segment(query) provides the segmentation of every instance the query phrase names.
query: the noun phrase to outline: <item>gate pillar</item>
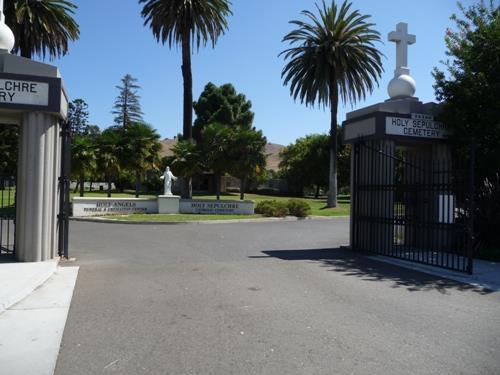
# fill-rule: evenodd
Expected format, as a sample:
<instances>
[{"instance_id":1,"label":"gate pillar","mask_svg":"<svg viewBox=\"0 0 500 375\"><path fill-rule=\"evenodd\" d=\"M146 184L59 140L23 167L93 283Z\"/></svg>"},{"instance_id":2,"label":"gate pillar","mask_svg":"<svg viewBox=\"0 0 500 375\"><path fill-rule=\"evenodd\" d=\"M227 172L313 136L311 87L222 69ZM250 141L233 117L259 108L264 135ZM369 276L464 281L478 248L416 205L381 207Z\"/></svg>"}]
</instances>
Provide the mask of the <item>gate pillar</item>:
<instances>
[{"instance_id":1,"label":"gate pillar","mask_svg":"<svg viewBox=\"0 0 500 375\"><path fill-rule=\"evenodd\" d=\"M59 119L55 116L40 112L30 112L24 114L20 130L17 203L16 216L16 224L18 229L16 233L16 258L20 261L42 261L56 257L57 251L57 223L59 186L58 181L61 157L61 147Z\"/></svg>"},{"instance_id":2,"label":"gate pillar","mask_svg":"<svg viewBox=\"0 0 500 375\"><path fill-rule=\"evenodd\" d=\"M16 260L28 262L49 260L56 257L58 246L58 232L57 215L59 211L59 187L58 180L61 170L61 138L60 123L67 118L68 101L58 69L53 66L10 54L14 44L13 36L1 17L0 33L0 123L15 124L20 126L16 211Z\"/></svg>"}]
</instances>

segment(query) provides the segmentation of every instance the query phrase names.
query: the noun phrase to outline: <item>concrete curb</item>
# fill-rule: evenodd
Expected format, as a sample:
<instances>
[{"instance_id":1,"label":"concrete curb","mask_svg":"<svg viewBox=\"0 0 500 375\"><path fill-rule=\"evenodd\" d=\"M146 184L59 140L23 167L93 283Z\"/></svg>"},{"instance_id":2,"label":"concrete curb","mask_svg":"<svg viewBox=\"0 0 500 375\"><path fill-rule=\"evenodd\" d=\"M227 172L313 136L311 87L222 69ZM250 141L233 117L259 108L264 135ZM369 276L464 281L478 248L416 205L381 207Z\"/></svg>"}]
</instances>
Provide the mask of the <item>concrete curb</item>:
<instances>
[{"instance_id":1,"label":"concrete curb","mask_svg":"<svg viewBox=\"0 0 500 375\"><path fill-rule=\"evenodd\" d=\"M500 263L486 261L475 259L474 264L475 271L471 276L464 273L458 272L424 264L416 263L400 259L387 257L382 255L364 255L369 259L394 265L405 268L439 277L450 279L459 282L470 285L477 288L488 290L492 292L496 292L500 291Z\"/></svg>"},{"instance_id":2,"label":"concrete curb","mask_svg":"<svg viewBox=\"0 0 500 375\"><path fill-rule=\"evenodd\" d=\"M197 225L214 224L225 224L248 223L283 222L310 221L332 220L349 218L349 216L313 216L305 218L290 217L280 218L270 218L248 219L238 219L216 220L179 221L125 221L114 219L98 217L86 218L79 218L71 217L70 221L83 222L103 223L116 224L139 225L184 225L193 224Z\"/></svg>"},{"instance_id":3,"label":"concrete curb","mask_svg":"<svg viewBox=\"0 0 500 375\"><path fill-rule=\"evenodd\" d=\"M0 264L0 315L9 308L22 300L32 293L36 289L42 285L53 275L57 268L58 264L58 259L35 263L6 263Z\"/></svg>"}]
</instances>

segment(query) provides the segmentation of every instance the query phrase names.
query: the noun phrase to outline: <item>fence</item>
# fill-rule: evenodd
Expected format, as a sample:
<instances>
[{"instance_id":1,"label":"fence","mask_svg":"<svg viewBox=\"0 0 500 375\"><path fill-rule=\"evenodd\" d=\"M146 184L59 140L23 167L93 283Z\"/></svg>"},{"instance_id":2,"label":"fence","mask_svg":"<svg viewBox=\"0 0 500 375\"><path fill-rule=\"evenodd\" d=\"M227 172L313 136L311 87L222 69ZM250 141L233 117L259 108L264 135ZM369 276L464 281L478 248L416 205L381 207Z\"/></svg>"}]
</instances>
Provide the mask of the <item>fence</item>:
<instances>
[{"instance_id":1,"label":"fence","mask_svg":"<svg viewBox=\"0 0 500 375\"><path fill-rule=\"evenodd\" d=\"M472 206L473 202L472 171L468 163L456 161L446 158L436 160L415 151L398 151L392 146L374 147L364 143L358 143L354 148L353 218L352 248L356 250L371 252L406 260L464 272L472 273Z\"/></svg>"}]
</instances>

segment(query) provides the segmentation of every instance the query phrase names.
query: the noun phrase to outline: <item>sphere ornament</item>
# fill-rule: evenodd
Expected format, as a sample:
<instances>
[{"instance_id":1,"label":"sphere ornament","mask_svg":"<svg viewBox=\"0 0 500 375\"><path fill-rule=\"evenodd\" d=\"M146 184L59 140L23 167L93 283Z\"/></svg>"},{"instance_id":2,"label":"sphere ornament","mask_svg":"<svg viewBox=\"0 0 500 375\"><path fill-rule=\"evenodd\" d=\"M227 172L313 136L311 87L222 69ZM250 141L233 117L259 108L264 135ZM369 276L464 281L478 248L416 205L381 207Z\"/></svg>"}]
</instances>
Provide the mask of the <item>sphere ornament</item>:
<instances>
[{"instance_id":1,"label":"sphere ornament","mask_svg":"<svg viewBox=\"0 0 500 375\"><path fill-rule=\"evenodd\" d=\"M14 35L12 31L4 22L0 22L0 50L3 50L9 52L14 48L15 43L15 39Z\"/></svg>"},{"instance_id":2,"label":"sphere ornament","mask_svg":"<svg viewBox=\"0 0 500 375\"><path fill-rule=\"evenodd\" d=\"M401 74L391 80L388 86L388 94L391 99L396 98L413 97L416 91L416 83L414 79L410 75L406 74Z\"/></svg>"}]
</instances>

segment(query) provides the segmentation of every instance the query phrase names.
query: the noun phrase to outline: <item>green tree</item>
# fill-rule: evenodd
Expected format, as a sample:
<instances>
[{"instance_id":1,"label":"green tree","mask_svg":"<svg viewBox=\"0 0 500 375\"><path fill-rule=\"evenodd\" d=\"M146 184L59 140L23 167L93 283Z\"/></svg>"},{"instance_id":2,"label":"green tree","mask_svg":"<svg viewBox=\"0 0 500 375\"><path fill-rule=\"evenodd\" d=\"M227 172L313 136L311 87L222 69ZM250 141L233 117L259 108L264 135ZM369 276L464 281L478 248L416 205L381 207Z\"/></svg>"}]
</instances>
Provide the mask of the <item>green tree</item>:
<instances>
[{"instance_id":1,"label":"green tree","mask_svg":"<svg viewBox=\"0 0 500 375\"><path fill-rule=\"evenodd\" d=\"M155 169L159 161L159 151L161 150L160 135L150 126L143 123L130 123L123 131L123 144L124 144L122 164L124 168L134 172L135 176L135 195L139 198L139 194L141 178L147 170Z\"/></svg>"},{"instance_id":2,"label":"green tree","mask_svg":"<svg viewBox=\"0 0 500 375\"><path fill-rule=\"evenodd\" d=\"M71 128L72 134L84 134L87 132L89 112L87 103L82 99L76 99L69 103L68 112L68 121Z\"/></svg>"},{"instance_id":3,"label":"green tree","mask_svg":"<svg viewBox=\"0 0 500 375\"><path fill-rule=\"evenodd\" d=\"M121 170L121 162L123 155L123 131L117 127L110 127L102 132L98 142L97 169L105 178L108 185L107 192L107 196L111 198L112 180L117 178Z\"/></svg>"},{"instance_id":4,"label":"green tree","mask_svg":"<svg viewBox=\"0 0 500 375\"><path fill-rule=\"evenodd\" d=\"M71 1L63 0L5 0L5 9L6 23L13 31L16 41L14 52L19 53L26 58L32 58L35 54L45 58L48 54L50 58L56 58L67 54L69 45L69 41L74 41L79 39L80 33L78 25L72 16L77 8Z\"/></svg>"},{"instance_id":5,"label":"green tree","mask_svg":"<svg viewBox=\"0 0 500 375\"><path fill-rule=\"evenodd\" d=\"M226 18L231 14L229 0L139 0L139 4L144 4L142 11L145 25L149 25L155 38L163 44L168 44L170 48L180 45L182 52L182 72L184 84L183 131L183 139L192 139L192 105L193 101L192 86L192 73L191 64L192 42L198 50L201 45L205 46L210 41L213 48L220 35L224 33L228 25Z\"/></svg>"},{"instance_id":6,"label":"green tree","mask_svg":"<svg viewBox=\"0 0 500 375\"><path fill-rule=\"evenodd\" d=\"M137 83L137 79L128 74L127 74L121 79L122 85L115 87L119 90L119 94L115 101L112 113L115 117L114 121L115 125L121 125L124 129L132 122L143 122L143 114L137 92L140 87Z\"/></svg>"},{"instance_id":7,"label":"green tree","mask_svg":"<svg viewBox=\"0 0 500 375\"><path fill-rule=\"evenodd\" d=\"M498 76L500 69L500 7L480 0L478 4L465 8L459 4L463 17L461 18L456 14L451 17L456 22L456 31L448 30L445 37L447 48L448 59L445 63L447 74L443 71L435 68L433 74L436 81L434 86L437 99L442 102L440 119L453 130L451 139L462 156L473 142L477 148L475 172L477 186L482 187L486 178L495 180L495 175L500 169L500 81Z\"/></svg>"},{"instance_id":8,"label":"green tree","mask_svg":"<svg viewBox=\"0 0 500 375\"><path fill-rule=\"evenodd\" d=\"M205 126L210 124L217 123L233 127L237 126L246 129L250 129L254 119L254 114L251 110L252 104L243 94L237 92L233 85L228 83L218 87L210 82L205 87L198 100L193 105L196 116L193 129L193 136L199 143L201 140L201 134Z\"/></svg>"},{"instance_id":9,"label":"green tree","mask_svg":"<svg viewBox=\"0 0 500 375\"><path fill-rule=\"evenodd\" d=\"M180 140L171 149L173 153L172 163L172 167L176 174L177 174L188 180L188 199L192 199L192 189L191 178L201 171L201 159L199 150L196 144L191 140Z\"/></svg>"},{"instance_id":10,"label":"green tree","mask_svg":"<svg viewBox=\"0 0 500 375\"><path fill-rule=\"evenodd\" d=\"M202 148L202 154L204 158L204 164L206 168L214 173L216 185L216 194L217 200L220 200L221 184L221 178L225 173L230 171L230 160L231 143L233 135L233 130L225 125L215 123L206 126L203 131L202 135L203 139Z\"/></svg>"},{"instance_id":11,"label":"green tree","mask_svg":"<svg viewBox=\"0 0 500 375\"><path fill-rule=\"evenodd\" d=\"M229 159L231 175L240 179L240 199L243 200L248 180L259 176L265 173L266 160L265 147L267 143L267 139L263 136L262 131L258 130L237 127L239 128L234 129L230 142L229 149L230 157Z\"/></svg>"},{"instance_id":12,"label":"green tree","mask_svg":"<svg viewBox=\"0 0 500 375\"><path fill-rule=\"evenodd\" d=\"M374 24L367 22L370 16L360 14L358 10L351 11L351 3L344 1L339 9L334 0L329 7L323 0L322 6L316 5L318 15L306 10L302 12L307 21L296 20L289 22L298 28L286 34L283 40L291 46L280 54L287 62L282 72L285 85L290 85L290 92L293 98L311 106L316 104L330 107L330 153L328 207L337 207L337 113L339 101L352 103L365 98L367 93L371 92L382 74L381 54L374 45L380 41L380 34L373 28Z\"/></svg>"},{"instance_id":13,"label":"green tree","mask_svg":"<svg viewBox=\"0 0 500 375\"><path fill-rule=\"evenodd\" d=\"M301 138L297 139L294 143L284 148L281 152L280 172L287 180L292 190L301 195L305 187L315 186L315 195L318 199L320 189L328 186L329 166L329 136L325 134L314 134Z\"/></svg>"},{"instance_id":14,"label":"green tree","mask_svg":"<svg viewBox=\"0 0 500 375\"><path fill-rule=\"evenodd\" d=\"M17 170L19 125L0 124L0 177L11 177L16 176Z\"/></svg>"},{"instance_id":15,"label":"green tree","mask_svg":"<svg viewBox=\"0 0 500 375\"><path fill-rule=\"evenodd\" d=\"M205 87L198 100L193 106L197 117L193 129L193 136L202 151L210 150L212 155L225 155L226 159L217 174L215 169L217 187L220 188L220 178L223 173L228 173L240 179L240 197L243 199L246 186L249 179L262 175L265 171L265 165L266 159L264 151L267 142L261 131L257 131L252 125L254 118L254 113L251 109L253 104L242 94L237 92L232 84L217 86L209 82ZM223 141L224 144L216 145L217 141ZM222 127L228 128L222 132ZM204 131L211 127L209 131ZM206 142L211 143L206 146ZM218 161L218 157L214 158Z\"/></svg>"},{"instance_id":16,"label":"green tree","mask_svg":"<svg viewBox=\"0 0 500 375\"><path fill-rule=\"evenodd\" d=\"M72 160L71 164L72 168L72 174L78 181L77 188L80 187L80 197L84 197L84 191L85 177L90 175L96 170L96 160L97 146L94 138L84 135L77 135L72 139L71 152Z\"/></svg>"}]
</instances>

